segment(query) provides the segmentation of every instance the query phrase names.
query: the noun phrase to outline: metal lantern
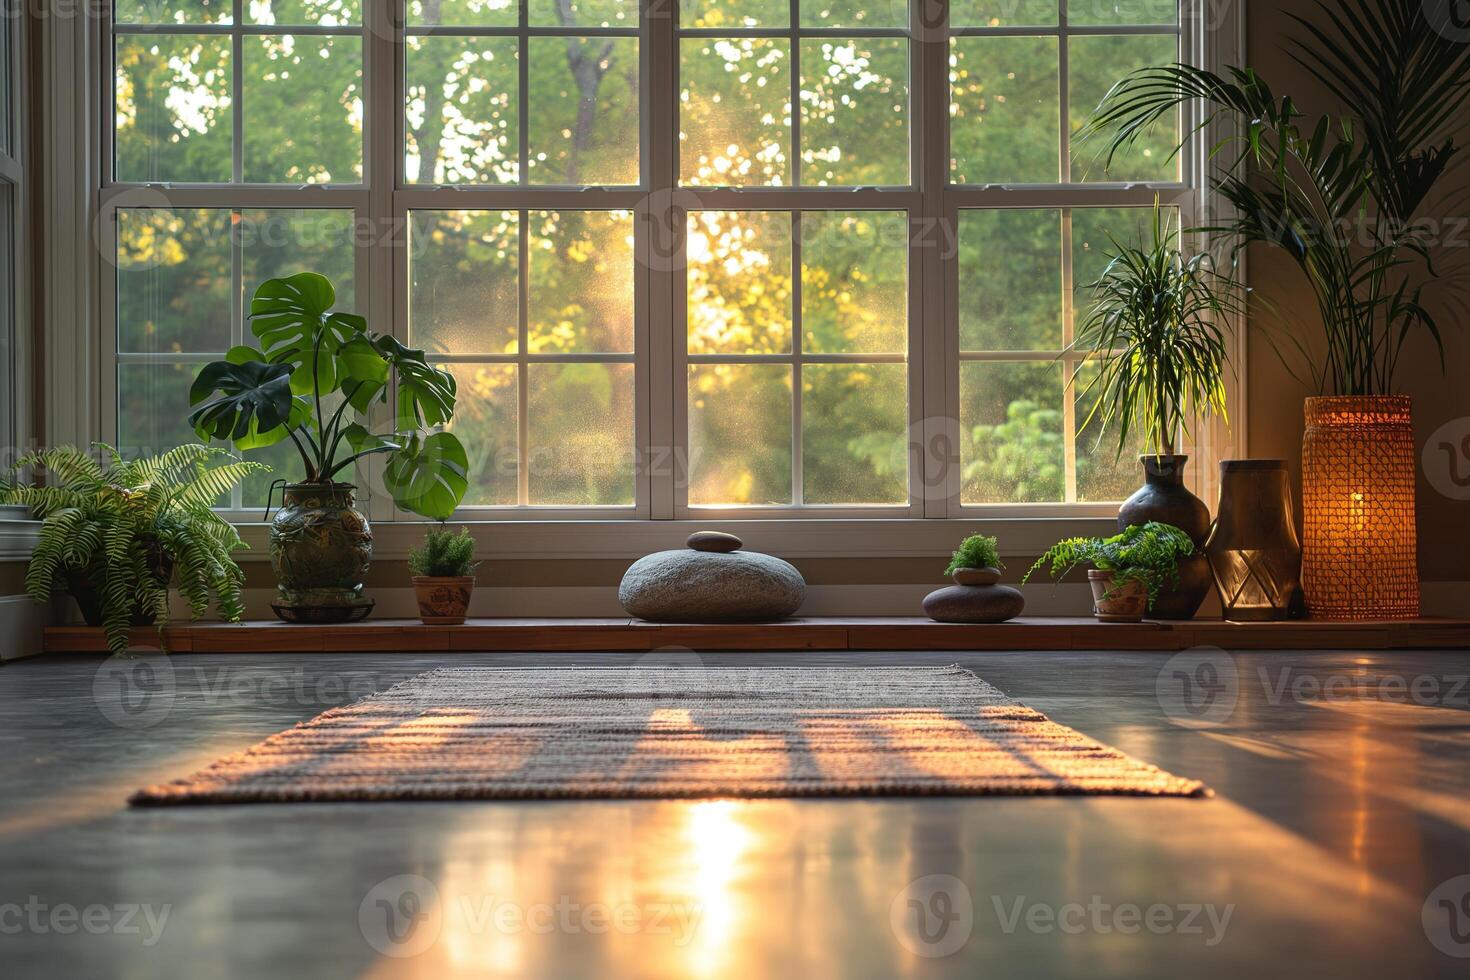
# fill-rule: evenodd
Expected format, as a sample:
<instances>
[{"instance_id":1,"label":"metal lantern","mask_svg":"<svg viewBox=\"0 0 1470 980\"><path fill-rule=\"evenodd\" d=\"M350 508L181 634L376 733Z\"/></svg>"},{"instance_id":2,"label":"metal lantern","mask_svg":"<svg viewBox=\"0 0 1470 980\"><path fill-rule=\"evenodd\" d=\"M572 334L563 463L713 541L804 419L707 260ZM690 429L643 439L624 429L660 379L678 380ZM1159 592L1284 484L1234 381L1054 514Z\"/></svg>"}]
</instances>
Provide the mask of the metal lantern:
<instances>
[{"instance_id":1,"label":"metal lantern","mask_svg":"<svg viewBox=\"0 0 1470 980\"><path fill-rule=\"evenodd\" d=\"M1301 600L1300 575L1302 553L1294 521L1290 481L1286 461L1278 459L1221 460L1218 516L1206 550L1226 619L1238 621L1281 620L1298 612Z\"/></svg>"}]
</instances>

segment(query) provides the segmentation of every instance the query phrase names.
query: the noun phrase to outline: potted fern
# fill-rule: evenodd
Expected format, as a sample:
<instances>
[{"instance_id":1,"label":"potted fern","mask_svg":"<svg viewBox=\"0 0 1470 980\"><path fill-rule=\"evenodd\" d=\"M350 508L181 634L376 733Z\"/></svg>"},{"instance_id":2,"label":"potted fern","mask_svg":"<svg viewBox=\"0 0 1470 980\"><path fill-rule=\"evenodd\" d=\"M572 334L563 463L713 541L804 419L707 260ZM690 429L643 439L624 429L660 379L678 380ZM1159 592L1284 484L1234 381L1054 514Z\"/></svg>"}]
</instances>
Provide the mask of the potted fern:
<instances>
[{"instance_id":1,"label":"potted fern","mask_svg":"<svg viewBox=\"0 0 1470 980\"><path fill-rule=\"evenodd\" d=\"M1194 617L1211 586L1211 574L1202 550L1210 530L1209 508L1184 485L1187 455L1177 453L1178 440L1189 433L1190 418L1227 417L1224 380L1228 349L1224 331L1226 318L1242 312L1235 279L1219 272L1209 252L1186 255L1179 249L1180 231L1155 202L1150 238L1140 246L1125 245L1110 235L1111 259L1099 279L1089 285L1094 300L1079 324L1074 348L1084 353L1077 372L1093 364L1097 369L1082 394L1093 404L1081 427L1097 424L1100 438L1111 427L1115 433L1119 457L1127 447L1143 444L1144 485L1119 508L1119 529L1155 521L1183 529L1192 540L1196 551L1181 559L1178 581L1157 598L1154 611L1160 618L1187 619Z\"/></svg>"},{"instance_id":2,"label":"potted fern","mask_svg":"<svg viewBox=\"0 0 1470 980\"><path fill-rule=\"evenodd\" d=\"M1138 622L1155 607L1161 592L1178 581L1178 560L1193 554L1194 546L1189 535L1178 528L1157 521L1128 527L1119 534L1105 539L1075 537L1058 542L1039 558L1023 578L1023 584L1039 569L1047 567L1052 577L1059 580L1078 566L1089 565L1088 577L1094 598L1094 615L1102 622Z\"/></svg>"},{"instance_id":3,"label":"potted fern","mask_svg":"<svg viewBox=\"0 0 1470 980\"><path fill-rule=\"evenodd\" d=\"M477 564L473 559L474 541L467 527L461 527L456 534L442 527L428 530L423 547L410 550L409 563L421 618L426 625L458 625L464 622L475 583L474 570Z\"/></svg>"},{"instance_id":4,"label":"potted fern","mask_svg":"<svg viewBox=\"0 0 1470 980\"><path fill-rule=\"evenodd\" d=\"M0 502L29 506L43 525L25 577L26 592L36 603L48 603L59 586L72 594L89 626L102 626L110 650L116 653L128 649L130 626L159 623L160 632L168 617L170 585L174 582L188 604L191 619L201 618L213 603L222 619L237 622L243 613L242 573L230 554L245 546L232 526L211 508L251 473L269 469L262 464L240 460L222 449L189 444L155 457L125 461L113 447L96 444L109 463L106 467L76 447L61 447L24 456L15 463L14 471L45 468L48 486L8 484L0 488Z\"/></svg>"}]
</instances>

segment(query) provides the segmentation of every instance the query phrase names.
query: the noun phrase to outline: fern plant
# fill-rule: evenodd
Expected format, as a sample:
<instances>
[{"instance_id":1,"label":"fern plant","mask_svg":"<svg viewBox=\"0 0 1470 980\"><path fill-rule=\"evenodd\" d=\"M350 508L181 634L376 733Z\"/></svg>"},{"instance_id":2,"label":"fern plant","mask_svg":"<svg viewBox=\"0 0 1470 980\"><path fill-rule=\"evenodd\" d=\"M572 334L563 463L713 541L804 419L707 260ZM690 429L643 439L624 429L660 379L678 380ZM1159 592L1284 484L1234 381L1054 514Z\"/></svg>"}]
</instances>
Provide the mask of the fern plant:
<instances>
[{"instance_id":1,"label":"fern plant","mask_svg":"<svg viewBox=\"0 0 1470 980\"><path fill-rule=\"evenodd\" d=\"M114 448L100 443L95 446L108 461L107 467L77 447L61 447L25 455L14 464L14 471L44 468L50 482L44 486L21 485L12 481L0 486L0 502L29 506L43 524L25 579L27 594L38 603L50 602L55 589L94 590L108 646L115 653L127 649L133 619L153 617L161 630L168 617L169 585L174 578L194 620L204 616L212 601L225 621L238 621L243 613L242 573L230 554L244 545L234 528L211 508L251 473L270 469L263 464L243 461L222 449L188 443L157 456L125 461Z\"/></svg>"},{"instance_id":2,"label":"fern plant","mask_svg":"<svg viewBox=\"0 0 1470 980\"><path fill-rule=\"evenodd\" d=\"M412 575L427 577L469 577L478 563L473 561L474 541L467 527L461 527L457 534L444 527L430 529L427 533L423 547L410 550L409 564Z\"/></svg>"},{"instance_id":3,"label":"fern plant","mask_svg":"<svg viewBox=\"0 0 1470 980\"><path fill-rule=\"evenodd\" d=\"M1148 609L1152 609L1159 594L1165 586L1178 584L1178 560L1193 553L1194 545L1189 536L1179 528L1160 522L1149 522L1142 525L1131 526L1119 534L1105 539L1077 537L1061 540L1040 557L1022 579L1024 584L1039 568L1048 567L1052 577L1059 580L1078 566L1087 565L1113 574L1113 585L1109 595L1135 581L1141 583L1148 595Z\"/></svg>"},{"instance_id":4,"label":"fern plant","mask_svg":"<svg viewBox=\"0 0 1470 980\"><path fill-rule=\"evenodd\" d=\"M957 570L963 568L986 568L1005 569L999 555L996 537L976 534L966 537L952 556L951 561L945 571L945 575L951 575Z\"/></svg>"}]
</instances>

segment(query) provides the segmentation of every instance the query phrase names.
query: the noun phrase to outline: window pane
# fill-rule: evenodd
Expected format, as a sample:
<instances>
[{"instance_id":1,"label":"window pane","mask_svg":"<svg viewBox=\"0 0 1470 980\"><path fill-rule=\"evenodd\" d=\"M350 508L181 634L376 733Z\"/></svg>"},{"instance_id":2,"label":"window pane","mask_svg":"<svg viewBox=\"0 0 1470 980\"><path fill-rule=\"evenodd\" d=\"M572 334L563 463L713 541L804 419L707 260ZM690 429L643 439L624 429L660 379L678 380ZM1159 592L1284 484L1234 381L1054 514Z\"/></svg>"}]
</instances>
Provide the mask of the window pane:
<instances>
[{"instance_id":1,"label":"window pane","mask_svg":"<svg viewBox=\"0 0 1470 980\"><path fill-rule=\"evenodd\" d=\"M1057 350L1063 346L1062 236L1060 211L1050 209L962 210L959 220L958 287L960 348L967 351Z\"/></svg>"},{"instance_id":2,"label":"window pane","mask_svg":"<svg viewBox=\"0 0 1470 980\"><path fill-rule=\"evenodd\" d=\"M963 504L1018 502L1059 502L1065 497L1062 395L1063 391L1062 365L1057 362L967 362L960 364L960 401L962 488Z\"/></svg>"},{"instance_id":3,"label":"window pane","mask_svg":"<svg viewBox=\"0 0 1470 980\"><path fill-rule=\"evenodd\" d=\"M472 364L456 363L436 365L453 374L458 384L455 415L449 429L456 433L466 450L469 464L469 488L463 502L467 506L509 506L518 503L518 413L517 368L514 364Z\"/></svg>"},{"instance_id":4,"label":"window pane","mask_svg":"<svg viewBox=\"0 0 1470 980\"><path fill-rule=\"evenodd\" d=\"M634 378L632 364L568 363L533 363L528 366L529 422L528 467L531 503L545 505L631 505L633 501Z\"/></svg>"},{"instance_id":5,"label":"window pane","mask_svg":"<svg viewBox=\"0 0 1470 980\"><path fill-rule=\"evenodd\" d=\"M908 496L907 366L899 363L876 364L808 364L803 367L803 397L802 410L804 502L810 504L902 504Z\"/></svg>"},{"instance_id":6,"label":"window pane","mask_svg":"<svg viewBox=\"0 0 1470 980\"><path fill-rule=\"evenodd\" d=\"M1156 25L1177 23L1179 0L1068 0L1068 23L1081 25L1145 24Z\"/></svg>"},{"instance_id":7,"label":"window pane","mask_svg":"<svg viewBox=\"0 0 1470 980\"><path fill-rule=\"evenodd\" d=\"M332 282L336 296L336 310L356 311L355 283L353 211L347 210L256 209L241 211L236 222L235 236L242 249L243 309L248 310L250 300L259 284L268 279L289 276L306 270L322 275ZM369 325L385 332L387 325Z\"/></svg>"},{"instance_id":8,"label":"window pane","mask_svg":"<svg viewBox=\"0 0 1470 980\"><path fill-rule=\"evenodd\" d=\"M244 179L248 182L279 183L355 183L362 179L362 43L360 38L285 34L245 38L244 45L243 127Z\"/></svg>"},{"instance_id":9,"label":"window pane","mask_svg":"<svg viewBox=\"0 0 1470 980\"><path fill-rule=\"evenodd\" d=\"M639 26L638 0L529 0L528 16L530 26L582 27L587 26L635 28Z\"/></svg>"},{"instance_id":10,"label":"window pane","mask_svg":"<svg viewBox=\"0 0 1470 980\"><path fill-rule=\"evenodd\" d=\"M529 304L528 345L531 353L632 352L634 345L634 296L633 221L631 212L542 211L529 214Z\"/></svg>"},{"instance_id":11,"label":"window pane","mask_svg":"<svg viewBox=\"0 0 1470 980\"><path fill-rule=\"evenodd\" d=\"M1069 50L1070 130L1075 136L1112 86L1131 71L1145 66L1170 64L1178 59L1177 37L1170 35L1134 35L1130 36L1087 36L1071 38ZM1072 152L1072 181L1096 180L1174 181L1179 179L1179 158L1169 159L1180 138L1178 116L1175 112L1147 131L1132 148L1116 155L1110 169L1104 170L1107 143L1111 130L1085 143L1074 141Z\"/></svg>"},{"instance_id":12,"label":"window pane","mask_svg":"<svg viewBox=\"0 0 1470 980\"><path fill-rule=\"evenodd\" d=\"M0 439L4 439L5 455L0 464L7 465L14 461L15 448L20 441L14 414L17 389L15 340L16 336L16 266L14 248L16 185L0 181Z\"/></svg>"},{"instance_id":13,"label":"window pane","mask_svg":"<svg viewBox=\"0 0 1470 980\"><path fill-rule=\"evenodd\" d=\"M780 185L788 182L787 164L791 108L787 63L790 43L784 39L738 38L695 38L681 41L680 175L682 183L705 185Z\"/></svg>"},{"instance_id":14,"label":"window pane","mask_svg":"<svg viewBox=\"0 0 1470 980\"><path fill-rule=\"evenodd\" d=\"M115 172L120 181L228 182L232 176L231 43L228 37L184 35L147 36L126 35L115 38Z\"/></svg>"},{"instance_id":15,"label":"window pane","mask_svg":"<svg viewBox=\"0 0 1470 980\"><path fill-rule=\"evenodd\" d=\"M186 421L189 410L189 391L194 377L203 364L125 364L118 365L118 448L127 456L157 454L185 443L198 442L198 438Z\"/></svg>"},{"instance_id":16,"label":"window pane","mask_svg":"<svg viewBox=\"0 0 1470 980\"><path fill-rule=\"evenodd\" d=\"M806 212L801 215L803 350L821 353L904 353L907 349L907 216L905 212Z\"/></svg>"},{"instance_id":17,"label":"window pane","mask_svg":"<svg viewBox=\"0 0 1470 980\"><path fill-rule=\"evenodd\" d=\"M517 181L519 168L517 41L513 38L408 37L406 50L405 175L408 182L491 184Z\"/></svg>"},{"instance_id":18,"label":"window pane","mask_svg":"<svg viewBox=\"0 0 1470 980\"><path fill-rule=\"evenodd\" d=\"M115 0L113 7L113 18L117 23L132 24L228 24L232 22L233 0Z\"/></svg>"},{"instance_id":19,"label":"window pane","mask_svg":"<svg viewBox=\"0 0 1470 980\"><path fill-rule=\"evenodd\" d=\"M117 319L119 351L148 353L179 352L222 354L229 346L232 305L231 214L228 209L120 209L117 213ZM138 422L133 434L152 431L152 423ZM182 383L186 401L189 380ZM147 383L161 383L156 377Z\"/></svg>"},{"instance_id":20,"label":"window pane","mask_svg":"<svg viewBox=\"0 0 1470 980\"><path fill-rule=\"evenodd\" d=\"M783 353L791 351L792 288L791 223L790 212L728 212L706 211L689 213L687 221L687 349L690 354L725 353Z\"/></svg>"},{"instance_id":21,"label":"window pane","mask_svg":"<svg viewBox=\"0 0 1470 980\"><path fill-rule=\"evenodd\" d=\"M269 471L250 475L241 484L241 503L245 509L264 509L269 495L274 506L280 506L281 499L279 486L272 495L271 485L274 480L283 479L294 482L304 478L304 468L301 457L294 444L289 439L271 446L241 453L244 458L271 466ZM358 506L362 508L370 491L367 487L359 485L357 500ZM354 472L344 471L343 478L354 481L362 479Z\"/></svg>"},{"instance_id":22,"label":"window pane","mask_svg":"<svg viewBox=\"0 0 1470 980\"><path fill-rule=\"evenodd\" d=\"M517 350L518 314L519 224L515 211L441 211L417 210L409 211L409 324L411 343L432 352L457 354L513 353Z\"/></svg>"},{"instance_id":23,"label":"window pane","mask_svg":"<svg viewBox=\"0 0 1470 980\"><path fill-rule=\"evenodd\" d=\"M1095 419L1084 428L1084 423L1098 400L1098 391L1088 391L1089 384L1097 377L1098 369L1094 363L1084 363L1073 385L1072 396L1075 400L1075 429L1077 464L1077 500L1087 502L1125 501L1138 487L1143 479L1138 457L1144 452L1143 439L1130 436L1130 445L1119 457L1116 426L1102 428L1100 419Z\"/></svg>"},{"instance_id":24,"label":"window pane","mask_svg":"<svg viewBox=\"0 0 1470 980\"><path fill-rule=\"evenodd\" d=\"M951 41L951 172L954 183L1058 182L1060 171L1060 131L1058 43L1055 37L962 37Z\"/></svg>"},{"instance_id":25,"label":"window pane","mask_svg":"<svg viewBox=\"0 0 1470 980\"><path fill-rule=\"evenodd\" d=\"M1072 247L1074 290L1074 318L1077 325L1081 324L1096 301L1091 285L1103 275L1115 252L1114 239L1126 246L1141 246L1151 238L1152 208L1078 208L1072 210ZM1169 208L1166 213L1177 221L1177 209Z\"/></svg>"},{"instance_id":26,"label":"window pane","mask_svg":"<svg viewBox=\"0 0 1470 980\"><path fill-rule=\"evenodd\" d=\"M244 5L246 23L252 24L344 26L361 23L360 0L249 0Z\"/></svg>"},{"instance_id":27,"label":"window pane","mask_svg":"<svg viewBox=\"0 0 1470 980\"><path fill-rule=\"evenodd\" d=\"M950 19L952 27L1017 26L1052 25L1058 24L1058 0L952 0Z\"/></svg>"},{"instance_id":28,"label":"window pane","mask_svg":"<svg viewBox=\"0 0 1470 980\"><path fill-rule=\"evenodd\" d=\"M518 17L517 0L408 0L408 24L412 26L441 25L466 26L516 26Z\"/></svg>"},{"instance_id":29,"label":"window pane","mask_svg":"<svg viewBox=\"0 0 1470 980\"><path fill-rule=\"evenodd\" d=\"M908 0L805 0L800 5L800 25L806 27L830 27L905 28L908 24Z\"/></svg>"},{"instance_id":30,"label":"window pane","mask_svg":"<svg viewBox=\"0 0 1470 980\"><path fill-rule=\"evenodd\" d=\"M714 28L735 26L742 27L783 27L789 24L790 5L788 0L685 0L679 4L682 27Z\"/></svg>"},{"instance_id":31,"label":"window pane","mask_svg":"<svg viewBox=\"0 0 1470 980\"><path fill-rule=\"evenodd\" d=\"M696 364L689 367L688 416L689 452L689 501L691 505L769 505L792 503L791 366L784 364Z\"/></svg>"},{"instance_id":32,"label":"window pane","mask_svg":"<svg viewBox=\"0 0 1470 980\"><path fill-rule=\"evenodd\" d=\"M882 38L851 40L808 38L801 41L802 82L801 89L802 184L905 185L909 183L907 40Z\"/></svg>"},{"instance_id":33,"label":"window pane","mask_svg":"<svg viewBox=\"0 0 1470 980\"><path fill-rule=\"evenodd\" d=\"M639 179L639 59L637 38L580 38L538 37L529 39L529 179L536 183L563 184L636 184Z\"/></svg>"}]
</instances>

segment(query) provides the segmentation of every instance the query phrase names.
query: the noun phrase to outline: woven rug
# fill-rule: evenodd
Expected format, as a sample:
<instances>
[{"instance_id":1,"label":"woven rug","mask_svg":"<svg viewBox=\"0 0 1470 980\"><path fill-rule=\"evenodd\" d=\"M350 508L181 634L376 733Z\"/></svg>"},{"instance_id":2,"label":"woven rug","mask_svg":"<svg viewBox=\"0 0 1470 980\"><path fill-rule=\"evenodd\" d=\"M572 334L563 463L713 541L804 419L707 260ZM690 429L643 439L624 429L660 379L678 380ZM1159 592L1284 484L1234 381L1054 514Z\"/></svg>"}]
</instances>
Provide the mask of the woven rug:
<instances>
[{"instance_id":1,"label":"woven rug","mask_svg":"<svg viewBox=\"0 0 1470 980\"><path fill-rule=\"evenodd\" d=\"M958 666L931 668L776 667L665 668L449 668L430 671L349 706L333 709L182 780L141 790L130 801L137 805L310 801L1080 794L1207 796L1202 783L1168 774L1049 720Z\"/></svg>"}]
</instances>

